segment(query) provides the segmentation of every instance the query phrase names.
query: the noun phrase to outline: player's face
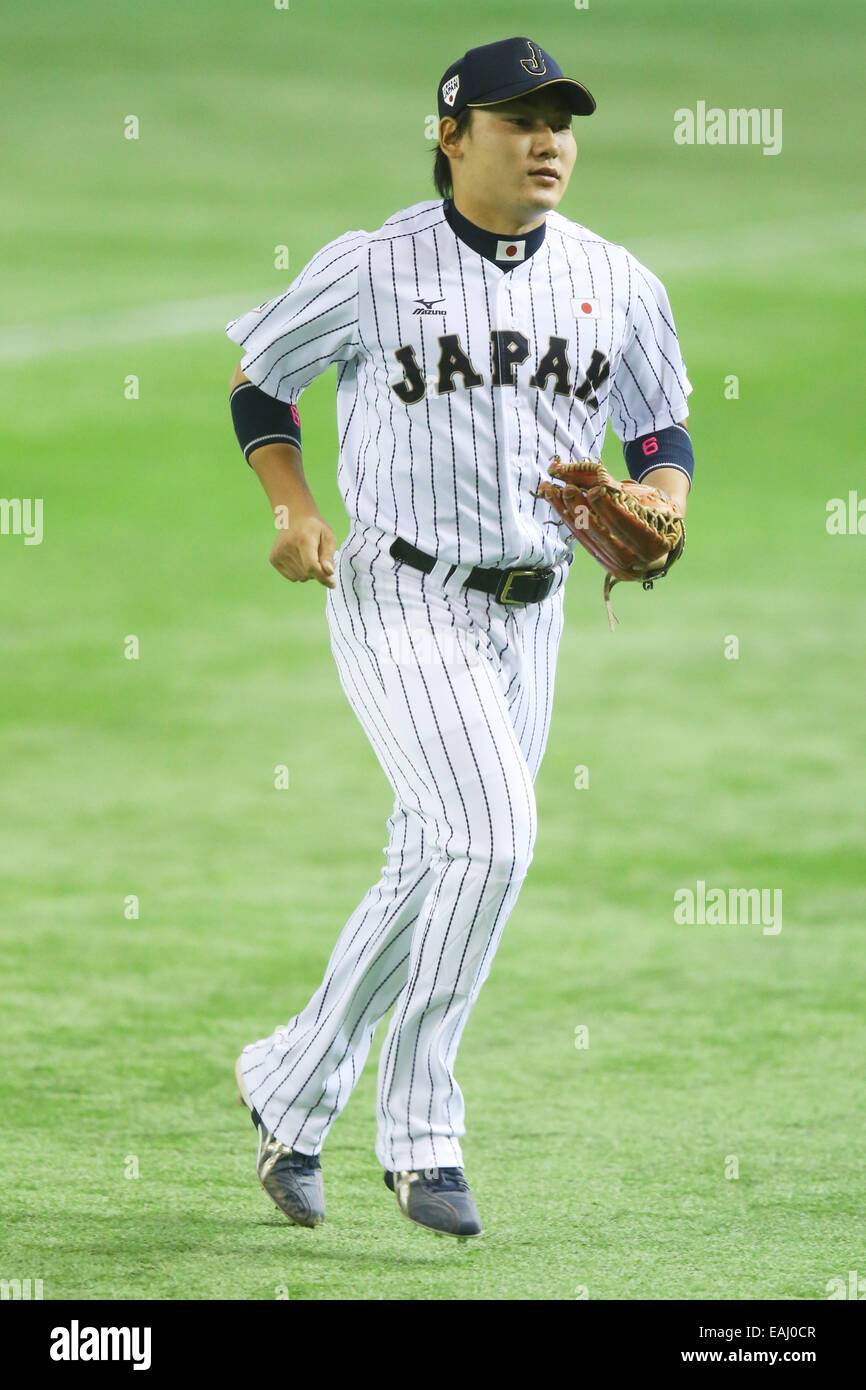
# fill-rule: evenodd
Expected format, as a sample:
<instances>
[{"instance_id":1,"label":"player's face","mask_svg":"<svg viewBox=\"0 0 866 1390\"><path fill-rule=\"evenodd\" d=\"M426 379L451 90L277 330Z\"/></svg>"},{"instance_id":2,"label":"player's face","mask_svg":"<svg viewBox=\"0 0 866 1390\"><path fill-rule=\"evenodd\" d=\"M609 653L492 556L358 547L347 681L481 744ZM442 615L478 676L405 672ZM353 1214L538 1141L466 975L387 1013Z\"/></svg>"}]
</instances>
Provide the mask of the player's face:
<instances>
[{"instance_id":1,"label":"player's face","mask_svg":"<svg viewBox=\"0 0 866 1390\"><path fill-rule=\"evenodd\" d=\"M455 199L459 190L470 189L473 200L492 209L498 207L517 220L539 220L544 213L558 205L566 190L577 155L577 147L572 128L572 114L552 88L533 97L474 110L471 125L461 141L461 157L452 168L455 178Z\"/></svg>"}]
</instances>

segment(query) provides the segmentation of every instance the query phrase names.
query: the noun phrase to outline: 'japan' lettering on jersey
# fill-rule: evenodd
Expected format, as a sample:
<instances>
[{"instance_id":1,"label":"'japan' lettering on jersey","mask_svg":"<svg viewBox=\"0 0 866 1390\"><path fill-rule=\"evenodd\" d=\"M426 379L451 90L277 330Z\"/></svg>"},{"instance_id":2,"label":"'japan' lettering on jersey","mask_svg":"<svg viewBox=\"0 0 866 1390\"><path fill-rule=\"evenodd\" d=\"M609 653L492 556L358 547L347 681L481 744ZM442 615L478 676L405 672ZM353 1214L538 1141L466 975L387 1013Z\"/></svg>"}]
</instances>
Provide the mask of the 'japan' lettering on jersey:
<instances>
[{"instance_id":1,"label":"'japan' lettering on jersey","mask_svg":"<svg viewBox=\"0 0 866 1390\"><path fill-rule=\"evenodd\" d=\"M623 443L685 419L690 390L667 295L661 281L625 250L554 211L547 213L544 240L528 258L504 270L455 235L438 200L419 203L390 217L377 232L349 231L317 252L285 292L228 324L226 334L245 350L239 366L252 383L285 403L297 403L306 386L333 363L337 363L338 484L349 516L404 538L441 561L492 567L545 565L562 561L575 543L563 525L553 525L550 506L533 495L553 455L600 460L608 417Z\"/></svg>"}]
</instances>

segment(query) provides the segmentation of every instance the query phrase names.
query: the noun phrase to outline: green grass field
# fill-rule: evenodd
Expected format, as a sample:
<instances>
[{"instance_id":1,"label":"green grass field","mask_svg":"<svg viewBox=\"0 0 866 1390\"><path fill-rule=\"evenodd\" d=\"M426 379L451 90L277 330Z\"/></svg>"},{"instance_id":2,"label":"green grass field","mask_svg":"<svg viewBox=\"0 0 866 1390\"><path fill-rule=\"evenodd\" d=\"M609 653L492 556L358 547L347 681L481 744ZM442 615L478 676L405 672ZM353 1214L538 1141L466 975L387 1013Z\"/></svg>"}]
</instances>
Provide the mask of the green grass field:
<instances>
[{"instance_id":1,"label":"green grass field","mask_svg":"<svg viewBox=\"0 0 866 1390\"><path fill-rule=\"evenodd\" d=\"M9 188L0 228L6 266L0 343L6 387L1 495L44 498L43 544L0 535L2 639L3 1201L0 1278L43 1278L46 1299L299 1299L823 1299L828 1280L865 1269L863 1203L864 535L828 536L825 503L862 486L863 213L855 147L862 105L862 6L649 0L520 8L487 0L406 7L291 0L291 8L88 4L80 11L49 1L5 12L0 27L14 128L3 149ZM540 827L533 866L462 1044L457 1071L467 1099L466 1165L487 1229L477 1246L435 1241L401 1219L374 1156L375 1053L323 1153L329 1222L315 1233L287 1227L257 1185L250 1120L234 1103L234 1057L307 1002L342 924L378 873L392 795L341 691L329 649L322 588L286 585L266 563L272 536L266 500L233 441L226 389L237 355L223 324L287 283L272 248L289 245L292 277L326 240L432 195L424 127L440 72L467 47L526 29L598 97L562 211L639 254L667 283L694 390L690 421L698 462L685 561L653 595L618 589L616 636L606 629L599 568L581 554L571 575L551 737L537 785ZM675 146L672 112L696 104L784 109L784 148ZM696 884L783 890L783 927L675 925L672 894ZM348 527L337 486L332 372L303 397L305 460L310 483L341 540ZM609 432L605 461L621 471L620 445ZM290 789L274 790L273 768L289 765ZM127 115L140 118L140 140L122 138ZM589 766L590 788L574 789L575 766ZM127 376L139 377L140 399L124 398Z\"/></svg>"}]
</instances>

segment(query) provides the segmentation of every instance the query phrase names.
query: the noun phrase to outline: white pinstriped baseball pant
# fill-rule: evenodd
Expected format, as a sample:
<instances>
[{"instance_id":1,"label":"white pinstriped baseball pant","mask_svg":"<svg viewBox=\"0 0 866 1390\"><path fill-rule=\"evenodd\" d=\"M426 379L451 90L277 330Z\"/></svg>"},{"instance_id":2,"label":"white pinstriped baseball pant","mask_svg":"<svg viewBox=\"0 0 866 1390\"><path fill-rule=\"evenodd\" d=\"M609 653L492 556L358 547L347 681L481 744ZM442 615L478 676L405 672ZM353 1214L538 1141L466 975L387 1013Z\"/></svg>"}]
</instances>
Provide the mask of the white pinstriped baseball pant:
<instances>
[{"instance_id":1,"label":"white pinstriped baseball pant","mask_svg":"<svg viewBox=\"0 0 866 1390\"><path fill-rule=\"evenodd\" d=\"M459 1136L465 1133L463 1098L453 1072L459 1041L531 862L537 828L534 783L548 736L568 562L560 564L555 591L541 603L509 606L461 586L471 567L439 563L428 576L390 557L391 535L356 521L336 555L337 587L327 593L327 615L339 680L396 794L381 876L349 918L332 952L322 983L305 1008L274 1034L243 1049L242 1066L251 1097L268 1128L283 1142L308 1154L319 1153L331 1124L346 1103L366 1061L376 1025L394 1007L379 1062L376 1156L390 1170L463 1165Z\"/></svg>"}]
</instances>

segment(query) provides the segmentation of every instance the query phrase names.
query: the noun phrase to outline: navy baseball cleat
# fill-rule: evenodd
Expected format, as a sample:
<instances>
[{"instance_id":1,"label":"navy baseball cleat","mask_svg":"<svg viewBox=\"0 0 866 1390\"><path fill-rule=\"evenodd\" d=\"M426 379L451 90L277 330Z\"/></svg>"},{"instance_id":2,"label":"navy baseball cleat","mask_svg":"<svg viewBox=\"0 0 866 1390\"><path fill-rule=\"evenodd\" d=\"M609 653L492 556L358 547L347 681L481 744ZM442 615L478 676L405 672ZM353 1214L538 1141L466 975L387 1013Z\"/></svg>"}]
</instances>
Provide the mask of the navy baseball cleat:
<instances>
[{"instance_id":1,"label":"navy baseball cleat","mask_svg":"<svg viewBox=\"0 0 866 1390\"><path fill-rule=\"evenodd\" d=\"M422 1170L385 1171L384 1180L387 1187L396 1194L399 1208L408 1219L439 1234L452 1235L461 1240L483 1234L479 1214L463 1169L455 1167L443 1168L434 1167Z\"/></svg>"},{"instance_id":2,"label":"navy baseball cleat","mask_svg":"<svg viewBox=\"0 0 866 1390\"><path fill-rule=\"evenodd\" d=\"M256 1166L258 1176L263 1188L292 1224L313 1228L325 1220L323 1183L320 1159L317 1155L308 1155L297 1152L282 1144L266 1127L254 1107L243 1077L239 1058L234 1069L240 1094L239 1102L248 1108L259 1138Z\"/></svg>"}]
</instances>

